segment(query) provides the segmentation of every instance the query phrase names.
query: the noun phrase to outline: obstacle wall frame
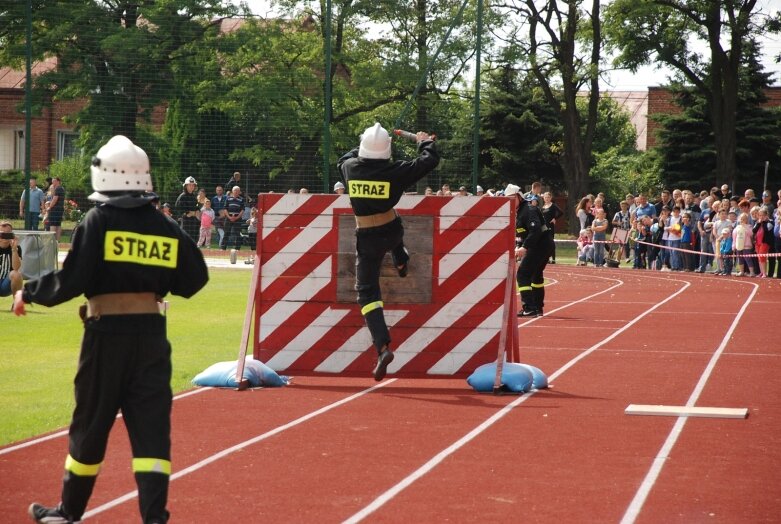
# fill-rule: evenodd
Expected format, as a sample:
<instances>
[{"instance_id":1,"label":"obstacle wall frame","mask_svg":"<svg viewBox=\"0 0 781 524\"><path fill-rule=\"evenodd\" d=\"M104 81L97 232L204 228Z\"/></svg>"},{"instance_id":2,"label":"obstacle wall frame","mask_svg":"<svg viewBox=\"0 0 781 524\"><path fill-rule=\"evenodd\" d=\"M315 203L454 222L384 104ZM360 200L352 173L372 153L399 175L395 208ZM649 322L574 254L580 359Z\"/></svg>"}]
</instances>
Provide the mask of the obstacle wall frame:
<instances>
[{"instance_id":1,"label":"obstacle wall frame","mask_svg":"<svg viewBox=\"0 0 781 524\"><path fill-rule=\"evenodd\" d=\"M517 361L518 345L513 269L515 200L503 197L440 197L404 196L396 208L405 226L405 244L411 253L410 275L400 279L388 256L381 274L384 311L396 357L388 372L400 377L465 376L482 364L495 361L504 351L509 361ZM258 240L253 284L254 292L254 319L253 356L279 372L290 374L333 374L368 376L376 361L376 353L355 299L355 223L347 195L260 194L258 200Z\"/></svg>"}]
</instances>

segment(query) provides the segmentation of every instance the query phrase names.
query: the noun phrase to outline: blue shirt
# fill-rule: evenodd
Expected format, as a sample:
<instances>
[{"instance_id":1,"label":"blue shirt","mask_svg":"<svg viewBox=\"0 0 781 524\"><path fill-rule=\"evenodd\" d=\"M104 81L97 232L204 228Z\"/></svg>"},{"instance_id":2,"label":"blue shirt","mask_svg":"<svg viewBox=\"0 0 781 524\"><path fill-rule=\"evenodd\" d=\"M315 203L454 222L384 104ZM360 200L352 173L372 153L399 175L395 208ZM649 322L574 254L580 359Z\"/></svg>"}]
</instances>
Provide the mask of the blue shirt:
<instances>
[{"instance_id":1,"label":"blue shirt","mask_svg":"<svg viewBox=\"0 0 781 524\"><path fill-rule=\"evenodd\" d=\"M28 211L35 213L40 213L42 204L45 202L45 194L40 188L36 187L29 190L29 204ZM24 200L24 192L23 192L20 200Z\"/></svg>"},{"instance_id":2,"label":"blue shirt","mask_svg":"<svg viewBox=\"0 0 781 524\"><path fill-rule=\"evenodd\" d=\"M220 211L225 208L226 203L228 195L224 194L220 196L216 195L211 198L212 208L215 212L215 216L219 216Z\"/></svg>"},{"instance_id":3,"label":"blue shirt","mask_svg":"<svg viewBox=\"0 0 781 524\"><path fill-rule=\"evenodd\" d=\"M645 216L655 217L657 215L655 207L649 203L647 203L643 206L638 206L635 211L636 218L639 220Z\"/></svg>"},{"instance_id":4,"label":"blue shirt","mask_svg":"<svg viewBox=\"0 0 781 524\"><path fill-rule=\"evenodd\" d=\"M225 208L230 216L241 215L244 211L244 199L241 197L228 196L226 201Z\"/></svg>"}]
</instances>

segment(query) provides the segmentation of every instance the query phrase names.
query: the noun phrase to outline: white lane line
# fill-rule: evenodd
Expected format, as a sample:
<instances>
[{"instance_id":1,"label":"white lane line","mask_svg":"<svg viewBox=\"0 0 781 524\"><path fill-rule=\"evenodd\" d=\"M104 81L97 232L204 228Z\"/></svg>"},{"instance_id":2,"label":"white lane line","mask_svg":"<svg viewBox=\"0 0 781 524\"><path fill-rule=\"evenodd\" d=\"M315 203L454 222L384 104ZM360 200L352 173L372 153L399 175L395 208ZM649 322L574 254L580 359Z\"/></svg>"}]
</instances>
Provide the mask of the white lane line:
<instances>
[{"instance_id":1,"label":"white lane line","mask_svg":"<svg viewBox=\"0 0 781 524\"><path fill-rule=\"evenodd\" d=\"M390 501L398 494L431 471L443 461L501 419L513 409L535 394L537 391L531 391L519 397L486 420L464 436L429 460L408 476L380 495L368 505L344 521L344 524L354 524L361 521ZM692 284L689 282L682 282L683 286L676 292L652 306L631 320L623 327L574 358L548 377L551 383L570 368L605 344L616 338L652 312L685 291Z\"/></svg>"},{"instance_id":2,"label":"white lane line","mask_svg":"<svg viewBox=\"0 0 781 524\"><path fill-rule=\"evenodd\" d=\"M24 442L6 448L0 449L0 455L6 454L35 445L39 444L64 436L68 436L68 428L60 431ZM212 389L213 388L199 388L185 392L173 397L173 400L177 400L183 398L205 391ZM121 412L116 417L117 419L122 417Z\"/></svg>"},{"instance_id":3,"label":"white lane line","mask_svg":"<svg viewBox=\"0 0 781 524\"><path fill-rule=\"evenodd\" d=\"M545 318L553 313L560 311L572 306L589 300L595 297L608 292L625 284L622 280L614 278L604 277L596 277L605 280L611 280L617 283L608 288L573 302L568 302L564 305L549 311L546 316L540 317L535 317L517 324L519 328L533 323L541 318Z\"/></svg>"},{"instance_id":4,"label":"white lane line","mask_svg":"<svg viewBox=\"0 0 781 524\"><path fill-rule=\"evenodd\" d=\"M189 474L245 448L303 423L309 420L361 397L371 392L388 385L398 380L394 378L385 381L309 413L287 423L216 453L200 461L174 473L170 477L170 482ZM85 513L82 519L87 519L137 497L139 492L135 490L112 500Z\"/></svg>"},{"instance_id":5,"label":"white lane line","mask_svg":"<svg viewBox=\"0 0 781 524\"><path fill-rule=\"evenodd\" d=\"M649 470L628 507L621 521L622 524L633 524L639 515L649 494L653 487L672 449L680 436L689 417L679 417L653 461ZM750 283L754 288L733 321L718 347L712 356L687 402L684 406L691 407L695 405L712 373L718 360L723 353L730 339L738 324L759 288L758 284Z\"/></svg>"}]
</instances>

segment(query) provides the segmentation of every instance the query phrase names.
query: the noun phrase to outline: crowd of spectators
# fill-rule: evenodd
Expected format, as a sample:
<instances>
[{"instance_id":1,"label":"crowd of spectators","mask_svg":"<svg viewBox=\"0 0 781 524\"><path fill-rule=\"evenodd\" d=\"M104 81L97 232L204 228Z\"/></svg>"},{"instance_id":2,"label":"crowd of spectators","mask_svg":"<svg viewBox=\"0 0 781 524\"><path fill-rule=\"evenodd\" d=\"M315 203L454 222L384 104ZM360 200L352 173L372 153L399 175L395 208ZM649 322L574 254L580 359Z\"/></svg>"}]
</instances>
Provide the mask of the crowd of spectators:
<instances>
[{"instance_id":1,"label":"crowd of spectators","mask_svg":"<svg viewBox=\"0 0 781 524\"><path fill-rule=\"evenodd\" d=\"M753 189L748 189L741 195L733 195L727 185L698 192L687 190L662 190L655 202L651 203L646 195L627 194L610 221L615 229L626 231L629 241L621 245L621 252L634 269L653 269L663 271L681 271L727 275L781 278L781 264L776 255L781 253L781 189L775 195L769 190L764 190L758 197ZM573 209L580 223L580 235L578 239L578 263L602 265L604 251L610 242L600 236L604 233L603 223L605 214L604 194L584 196Z\"/></svg>"}]
</instances>

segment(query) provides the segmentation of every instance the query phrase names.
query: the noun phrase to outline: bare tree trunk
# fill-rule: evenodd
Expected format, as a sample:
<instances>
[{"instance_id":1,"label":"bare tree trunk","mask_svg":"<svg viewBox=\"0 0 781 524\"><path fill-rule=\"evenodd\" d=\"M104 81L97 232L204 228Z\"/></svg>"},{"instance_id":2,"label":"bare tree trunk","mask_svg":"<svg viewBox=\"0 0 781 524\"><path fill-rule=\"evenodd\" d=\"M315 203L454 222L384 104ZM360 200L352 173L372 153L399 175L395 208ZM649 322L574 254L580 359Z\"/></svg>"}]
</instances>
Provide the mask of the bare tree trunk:
<instances>
[{"instance_id":1,"label":"bare tree trunk","mask_svg":"<svg viewBox=\"0 0 781 524\"><path fill-rule=\"evenodd\" d=\"M576 64L581 61L576 55L576 39L580 18L577 2L566 2L568 9L565 16L558 8L557 2L553 1L546 5L546 11L538 11L533 0L527 0L526 5L529 11L530 59L532 71L542 88L548 103L558 114L563 128L563 140L564 152L561 159L570 204L567 213L570 233L577 233L579 224L574 212L574 203L588 192L589 167L598 113L599 92L598 73L602 42L600 14L600 0L593 0L589 18L592 34L592 49L588 60L589 66L586 72L578 70ZM548 44L555 59L555 65L561 78L561 88L557 93L551 86L549 64L547 69L538 59L539 42L537 32L541 25L541 33L550 37L552 41ZM578 90L583 83L588 83L590 89L587 118L584 128L576 102Z\"/></svg>"}]
</instances>

